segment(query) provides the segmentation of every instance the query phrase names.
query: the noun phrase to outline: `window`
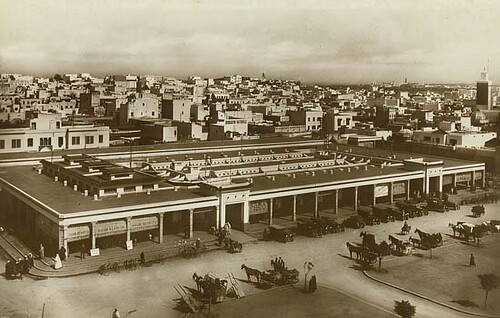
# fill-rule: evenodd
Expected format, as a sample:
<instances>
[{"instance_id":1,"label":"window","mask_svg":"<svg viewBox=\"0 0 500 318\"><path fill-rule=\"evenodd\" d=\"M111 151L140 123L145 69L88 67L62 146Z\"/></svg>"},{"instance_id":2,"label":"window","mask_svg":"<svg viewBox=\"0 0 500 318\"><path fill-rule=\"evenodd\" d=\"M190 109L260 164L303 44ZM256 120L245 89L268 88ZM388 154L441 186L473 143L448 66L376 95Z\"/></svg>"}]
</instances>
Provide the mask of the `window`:
<instances>
[{"instance_id":1,"label":"window","mask_svg":"<svg viewBox=\"0 0 500 318\"><path fill-rule=\"evenodd\" d=\"M13 149L20 148L21 148L21 139L13 139L11 145Z\"/></svg>"},{"instance_id":2,"label":"window","mask_svg":"<svg viewBox=\"0 0 500 318\"><path fill-rule=\"evenodd\" d=\"M27 146L29 147L33 147L33 138L28 138L27 141Z\"/></svg>"},{"instance_id":3,"label":"window","mask_svg":"<svg viewBox=\"0 0 500 318\"><path fill-rule=\"evenodd\" d=\"M425 136L424 139L424 141L431 141L431 137L427 136Z\"/></svg>"},{"instance_id":4,"label":"window","mask_svg":"<svg viewBox=\"0 0 500 318\"><path fill-rule=\"evenodd\" d=\"M435 142L438 143L440 143L440 138L435 138Z\"/></svg>"},{"instance_id":5,"label":"window","mask_svg":"<svg viewBox=\"0 0 500 318\"><path fill-rule=\"evenodd\" d=\"M46 146L51 145L51 138L40 138L40 146Z\"/></svg>"},{"instance_id":6,"label":"window","mask_svg":"<svg viewBox=\"0 0 500 318\"><path fill-rule=\"evenodd\" d=\"M73 137L72 138L72 145L79 145L80 143L80 138L79 136L75 136Z\"/></svg>"},{"instance_id":7,"label":"window","mask_svg":"<svg viewBox=\"0 0 500 318\"><path fill-rule=\"evenodd\" d=\"M99 135L98 139L99 141L99 143L103 143L104 142L103 139L104 141L104 136L103 135Z\"/></svg>"},{"instance_id":8,"label":"window","mask_svg":"<svg viewBox=\"0 0 500 318\"><path fill-rule=\"evenodd\" d=\"M58 137L58 147L63 147L64 141L64 137Z\"/></svg>"},{"instance_id":9,"label":"window","mask_svg":"<svg viewBox=\"0 0 500 318\"><path fill-rule=\"evenodd\" d=\"M85 136L85 143L88 144L94 144L94 136Z\"/></svg>"},{"instance_id":10,"label":"window","mask_svg":"<svg viewBox=\"0 0 500 318\"><path fill-rule=\"evenodd\" d=\"M343 119L339 118L337 120L337 126L341 126L342 124L342 120Z\"/></svg>"},{"instance_id":11,"label":"window","mask_svg":"<svg viewBox=\"0 0 500 318\"><path fill-rule=\"evenodd\" d=\"M32 130L36 130L36 123L34 122L31 123L31 128Z\"/></svg>"},{"instance_id":12,"label":"window","mask_svg":"<svg viewBox=\"0 0 500 318\"><path fill-rule=\"evenodd\" d=\"M5 149L5 140L0 140L0 149Z\"/></svg>"},{"instance_id":13,"label":"window","mask_svg":"<svg viewBox=\"0 0 500 318\"><path fill-rule=\"evenodd\" d=\"M61 128L61 124L58 120L56 123L56 128L59 129Z\"/></svg>"}]
</instances>

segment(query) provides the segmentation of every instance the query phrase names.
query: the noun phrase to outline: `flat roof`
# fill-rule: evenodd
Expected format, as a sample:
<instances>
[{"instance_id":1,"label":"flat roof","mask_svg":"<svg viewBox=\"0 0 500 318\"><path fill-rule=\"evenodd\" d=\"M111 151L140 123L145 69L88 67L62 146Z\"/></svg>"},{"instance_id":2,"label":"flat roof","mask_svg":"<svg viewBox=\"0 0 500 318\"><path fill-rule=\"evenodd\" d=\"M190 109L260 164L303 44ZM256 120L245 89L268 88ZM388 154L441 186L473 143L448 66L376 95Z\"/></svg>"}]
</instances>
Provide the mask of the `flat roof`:
<instances>
[{"instance_id":1,"label":"flat roof","mask_svg":"<svg viewBox=\"0 0 500 318\"><path fill-rule=\"evenodd\" d=\"M179 189L177 192L172 189L153 191L149 195L145 193L137 193L123 194L120 199L115 196L111 197L107 197L94 201L92 196L85 197L81 192L73 191L71 187L64 187L62 183L54 181L53 179L43 174L39 174L30 167L13 167L0 170L0 179L3 179L25 193L61 214L68 214L85 211L124 207L145 204L151 204L163 202L171 202L183 200L194 199L211 198L201 195L200 189Z\"/></svg>"},{"instance_id":2,"label":"flat roof","mask_svg":"<svg viewBox=\"0 0 500 318\"><path fill-rule=\"evenodd\" d=\"M322 170L316 170L313 177L311 172L299 172L273 175L274 179L273 181L270 177L262 176L254 177L252 191L263 191L282 188L299 188L307 186L346 181L348 180L353 182L358 179L375 177L398 174L403 175L415 174L415 171L410 171L401 166L386 167L382 168L376 166L374 167L369 167L366 171L363 166L358 169L351 167L349 172L345 167L342 171L337 168L326 168ZM333 174L329 173L331 169L335 170ZM291 177L292 174L295 174L295 178Z\"/></svg>"}]
</instances>

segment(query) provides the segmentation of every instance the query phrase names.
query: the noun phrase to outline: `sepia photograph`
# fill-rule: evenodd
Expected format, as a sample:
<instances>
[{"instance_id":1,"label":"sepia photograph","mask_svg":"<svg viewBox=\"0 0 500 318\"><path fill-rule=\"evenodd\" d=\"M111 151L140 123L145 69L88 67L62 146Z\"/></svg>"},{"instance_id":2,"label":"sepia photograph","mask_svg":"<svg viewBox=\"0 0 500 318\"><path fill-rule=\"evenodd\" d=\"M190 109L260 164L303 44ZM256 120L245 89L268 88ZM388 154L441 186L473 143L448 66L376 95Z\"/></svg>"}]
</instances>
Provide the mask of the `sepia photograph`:
<instances>
[{"instance_id":1,"label":"sepia photograph","mask_svg":"<svg viewBox=\"0 0 500 318\"><path fill-rule=\"evenodd\" d=\"M265 318L269 317L410 318L500 317L500 59L500 0L239 0L0 0L0 318Z\"/></svg>"}]
</instances>

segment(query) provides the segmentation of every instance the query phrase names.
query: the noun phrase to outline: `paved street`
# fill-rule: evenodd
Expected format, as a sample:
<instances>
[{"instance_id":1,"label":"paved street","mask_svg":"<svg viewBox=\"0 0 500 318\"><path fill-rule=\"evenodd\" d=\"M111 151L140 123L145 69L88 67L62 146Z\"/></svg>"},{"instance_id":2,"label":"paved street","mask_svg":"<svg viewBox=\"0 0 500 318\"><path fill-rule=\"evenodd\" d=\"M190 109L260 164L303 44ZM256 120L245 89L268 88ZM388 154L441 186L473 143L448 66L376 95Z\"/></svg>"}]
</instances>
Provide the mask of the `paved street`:
<instances>
[{"instance_id":1,"label":"paved street","mask_svg":"<svg viewBox=\"0 0 500 318\"><path fill-rule=\"evenodd\" d=\"M246 278L240 268L243 263L251 267L262 269L270 269L270 259L278 255L285 260L289 268L296 268L302 272L302 264L306 261L311 261L316 265L314 272L318 278L318 284L332 288L389 312L393 309L394 300L406 299L417 306L417 317L461 317L459 313L379 284L366 278L361 271L356 270L355 262L347 258L346 241L361 242L360 230L347 229L345 233L334 234L319 238L298 237L295 242L286 244L274 242L257 242L245 247L242 254L230 254L220 251L205 254L196 259L172 259L148 268L140 268L134 271L123 271L105 276L94 274L70 278L52 279L38 281L28 278L13 281L1 280L0 287L0 311L4 316L13 317L40 316L45 303L45 317L109 317L115 307L119 308L124 318L127 312L137 310L128 317L174 317L182 315L174 310L176 294L172 286L177 283L195 287L194 283L191 279L193 272L204 274L210 271L216 272L222 276L231 270L238 278ZM486 214L480 219L474 219L467 216L470 212L471 206L463 206L460 211L452 211L445 213L430 212L429 216L409 220L413 230L417 227L428 232L440 231L444 234L452 234L447 225L460 220L476 223L481 220L500 219L500 204L486 204ZM379 225L365 228L376 235L376 240L387 240L388 234L398 233L403 222L398 221L393 223ZM303 284L303 274L298 284ZM452 239L444 235L446 241Z\"/></svg>"}]
</instances>

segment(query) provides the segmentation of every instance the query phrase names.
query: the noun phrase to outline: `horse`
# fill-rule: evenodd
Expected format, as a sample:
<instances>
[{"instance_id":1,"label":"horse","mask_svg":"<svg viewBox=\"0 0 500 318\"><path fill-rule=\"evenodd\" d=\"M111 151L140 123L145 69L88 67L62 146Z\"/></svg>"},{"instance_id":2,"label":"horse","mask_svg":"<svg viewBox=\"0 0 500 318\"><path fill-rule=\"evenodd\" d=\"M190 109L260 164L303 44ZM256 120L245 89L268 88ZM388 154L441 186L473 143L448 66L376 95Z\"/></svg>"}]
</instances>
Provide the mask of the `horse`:
<instances>
[{"instance_id":1,"label":"horse","mask_svg":"<svg viewBox=\"0 0 500 318\"><path fill-rule=\"evenodd\" d=\"M196 283L198 292L201 292L202 290L203 284L203 280L204 280L202 276L200 276L195 272L192 277L192 278Z\"/></svg>"},{"instance_id":2,"label":"horse","mask_svg":"<svg viewBox=\"0 0 500 318\"><path fill-rule=\"evenodd\" d=\"M361 231L360 236L360 237L364 238L362 240L362 244L363 246L372 247L376 245L375 241L375 237L374 234L369 233L366 231Z\"/></svg>"},{"instance_id":3,"label":"horse","mask_svg":"<svg viewBox=\"0 0 500 318\"><path fill-rule=\"evenodd\" d=\"M251 282L250 281L252 276L256 278L257 279L257 283L260 283L260 279L262 274L259 270L247 267L245 264L242 264L241 269L244 270L245 270L247 277L247 281Z\"/></svg>"},{"instance_id":4,"label":"horse","mask_svg":"<svg viewBox=\"0 0 500 318\"><path fill-rule=\"evenodd\" d=\"M347 242L346 245L348 249L350 254L350 258L352 259L352 254L355 253L356 255L356 259L358 259L362 258L363 248L363 247L352 244L349 242Z\"/></svg>"}]
</instances>

